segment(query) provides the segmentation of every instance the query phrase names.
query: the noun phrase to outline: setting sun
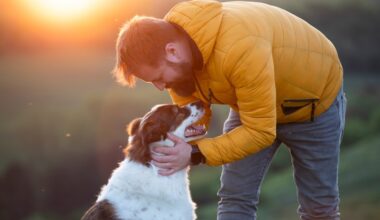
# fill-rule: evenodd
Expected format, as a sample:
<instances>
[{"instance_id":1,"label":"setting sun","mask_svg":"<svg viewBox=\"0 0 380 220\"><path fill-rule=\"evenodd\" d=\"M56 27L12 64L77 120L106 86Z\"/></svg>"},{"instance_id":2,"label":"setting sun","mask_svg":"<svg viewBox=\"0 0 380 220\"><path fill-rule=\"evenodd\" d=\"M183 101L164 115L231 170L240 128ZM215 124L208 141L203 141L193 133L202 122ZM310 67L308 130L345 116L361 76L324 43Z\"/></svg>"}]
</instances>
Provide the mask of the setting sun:
<instances>
[{"instance_id":1,"label":"setting sun","mask_svg":"<svg viewBox=\"0 0 380 220\"><path fill-rule=\"evenodd\" d=\"M31 8L33 8L38 14L46 16L52 18L63 20L71 19L82 16L95 7L96 0L27 0Z\"/></svg>"}]
</instances>

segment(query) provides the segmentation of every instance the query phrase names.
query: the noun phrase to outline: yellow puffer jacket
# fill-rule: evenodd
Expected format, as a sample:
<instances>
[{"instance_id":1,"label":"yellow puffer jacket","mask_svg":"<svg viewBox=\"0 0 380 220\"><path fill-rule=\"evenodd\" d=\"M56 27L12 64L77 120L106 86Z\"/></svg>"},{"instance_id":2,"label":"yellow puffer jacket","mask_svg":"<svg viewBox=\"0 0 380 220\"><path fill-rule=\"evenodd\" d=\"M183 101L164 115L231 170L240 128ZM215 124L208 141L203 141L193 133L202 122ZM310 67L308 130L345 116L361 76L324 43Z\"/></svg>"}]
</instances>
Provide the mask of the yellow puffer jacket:
<instances>
[{"instance_id":1,"label":"yellow puffer jacket","mask_svg":"<svg viewBox=\"0 0 380 220\"><path fill-rule=\"evenodd\" d=\"M207 165L218 165L238 160L250 154L255 153L272 144L276 135L276 123L283 123L307 121L327 110L334 100L342 84L343 72L336 50L333 45L323 34L306 22L282 9L262 3L250 2L223 2L200 0L180 3L173 7L165 17L166 20L180 25L191 37L201 51L204 63L204 70L196 76L200 88L190 97L182 98L169 91L174 103L183 105L195 99L200 99L206 102L228 105L239 113L242 125L226 134L213 138L207 138L197 141L201 152L205 155Z\"/></svg>"}]
</instances>

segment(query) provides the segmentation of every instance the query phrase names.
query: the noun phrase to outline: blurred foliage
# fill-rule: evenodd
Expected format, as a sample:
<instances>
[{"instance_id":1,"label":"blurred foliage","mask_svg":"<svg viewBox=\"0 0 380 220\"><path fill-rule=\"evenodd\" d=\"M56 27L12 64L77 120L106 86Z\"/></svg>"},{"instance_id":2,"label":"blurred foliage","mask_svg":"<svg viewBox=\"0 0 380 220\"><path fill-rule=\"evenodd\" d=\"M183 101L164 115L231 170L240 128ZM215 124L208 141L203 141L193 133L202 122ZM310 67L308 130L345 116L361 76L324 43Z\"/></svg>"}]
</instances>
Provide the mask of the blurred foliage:
<instances>
[{"instance_id":1,"label":"blurred foliage","mask_svg":"<svg viewBox=\"0 0 380 220\"><path fill-rule=\"evenodd\" d=\"M127 141L125 127L129 121L144 114L155 104L171 102L167 94L158 92L152 86L139 82L135 89L128 89L117 85L109 73L114 64L114 54L102 51L78 48L77 50L46 51L38 53L13 53L5 55L0 52L0 121L0 219L55 220L79 219L84 210L94 202L101 186L105 184L111 172L123 158L122 149ZM377 169L379 165L380 127L380 79L379 28L380 24L379 2L374 0L357 1L351 0L319 1L315 0L303 1L294 0L284 1L266 1L284 8L304 18L328 36L337 47L346 71L345 85L348 101L346 127L341 152L340 176L342 213L344 219L380 219L380 189L377 185L380 181ZM285 146L281 146L264 181L259 212L259 219L297 219L296 191L293 181L290 156ZM219 184L220 167L199 166L191 170L191 189L193 198L198 205L197 214L201 220L215 219ZM221 133L221 127L229 109L224 106L213 106L214 113L209 136L214 136ZM115 35L107 34L109 47L113 47Z\"/></svg>"}]
</instances>

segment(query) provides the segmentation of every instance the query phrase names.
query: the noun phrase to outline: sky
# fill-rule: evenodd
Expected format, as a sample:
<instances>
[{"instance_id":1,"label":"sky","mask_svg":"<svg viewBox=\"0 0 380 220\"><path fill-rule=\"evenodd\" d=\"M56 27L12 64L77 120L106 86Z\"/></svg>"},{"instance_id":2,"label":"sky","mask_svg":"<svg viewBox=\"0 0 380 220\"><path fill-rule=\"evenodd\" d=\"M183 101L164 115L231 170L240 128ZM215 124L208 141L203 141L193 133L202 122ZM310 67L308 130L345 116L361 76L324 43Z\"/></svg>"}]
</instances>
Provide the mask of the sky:
<instances>
[{"instance_id":1,"label":"sky","mask_svg":"<svg viewBox=\"0 0 380 220\"><path fill-rule=\"evenodd\" d=\"M0 8L5 9L0 14L0 52L20 52L34 50L41 50L55 48L80 47L109 48L109 42L114 40L121 25L135 14L162 17L178 0L157 1L153 0L77 0L11 0L13 1L0 0Z\"/></svg>"}]
</instances>

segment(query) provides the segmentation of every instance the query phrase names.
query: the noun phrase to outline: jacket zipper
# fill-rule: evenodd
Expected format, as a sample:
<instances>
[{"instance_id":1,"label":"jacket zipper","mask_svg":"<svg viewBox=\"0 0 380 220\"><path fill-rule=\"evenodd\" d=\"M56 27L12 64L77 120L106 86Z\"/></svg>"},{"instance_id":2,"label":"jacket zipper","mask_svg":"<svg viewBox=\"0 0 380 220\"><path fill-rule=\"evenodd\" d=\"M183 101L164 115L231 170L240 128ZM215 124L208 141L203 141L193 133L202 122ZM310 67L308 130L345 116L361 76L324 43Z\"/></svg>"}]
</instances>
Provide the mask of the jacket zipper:
<instances>
[{"instance_id":1,"label":"jacket zipper","mask_svg":"<svg viewBox=\"0 0 380 220\"><path fill-rule=\"evenodd\" d=\"M213 92L212 91L210 87L209 89L209 100L210 104L213 98L215 100L219 103L216 104L223 104L223 102L222 102L214 96Z\"/></svg>"},{"instance_id":2,"label":"jacket zipper","mask_svg":"<svg viewBox=\"0 0 380 220\"><path fill-rule=\"evenodd\" d=\"M223 102L222 102L214 96L213 92L212 91L210 87L208 90L208 97L206 97L206 96L203 92L201 87L196 77L194 75L193 77L196 83L196 87L197 87L201 94L205 101L206 100L207 100L209 107L210 107L212 103L212 99L213 99L219 103L216 104L223 104Z\"/></svg>"}]
</instances>

